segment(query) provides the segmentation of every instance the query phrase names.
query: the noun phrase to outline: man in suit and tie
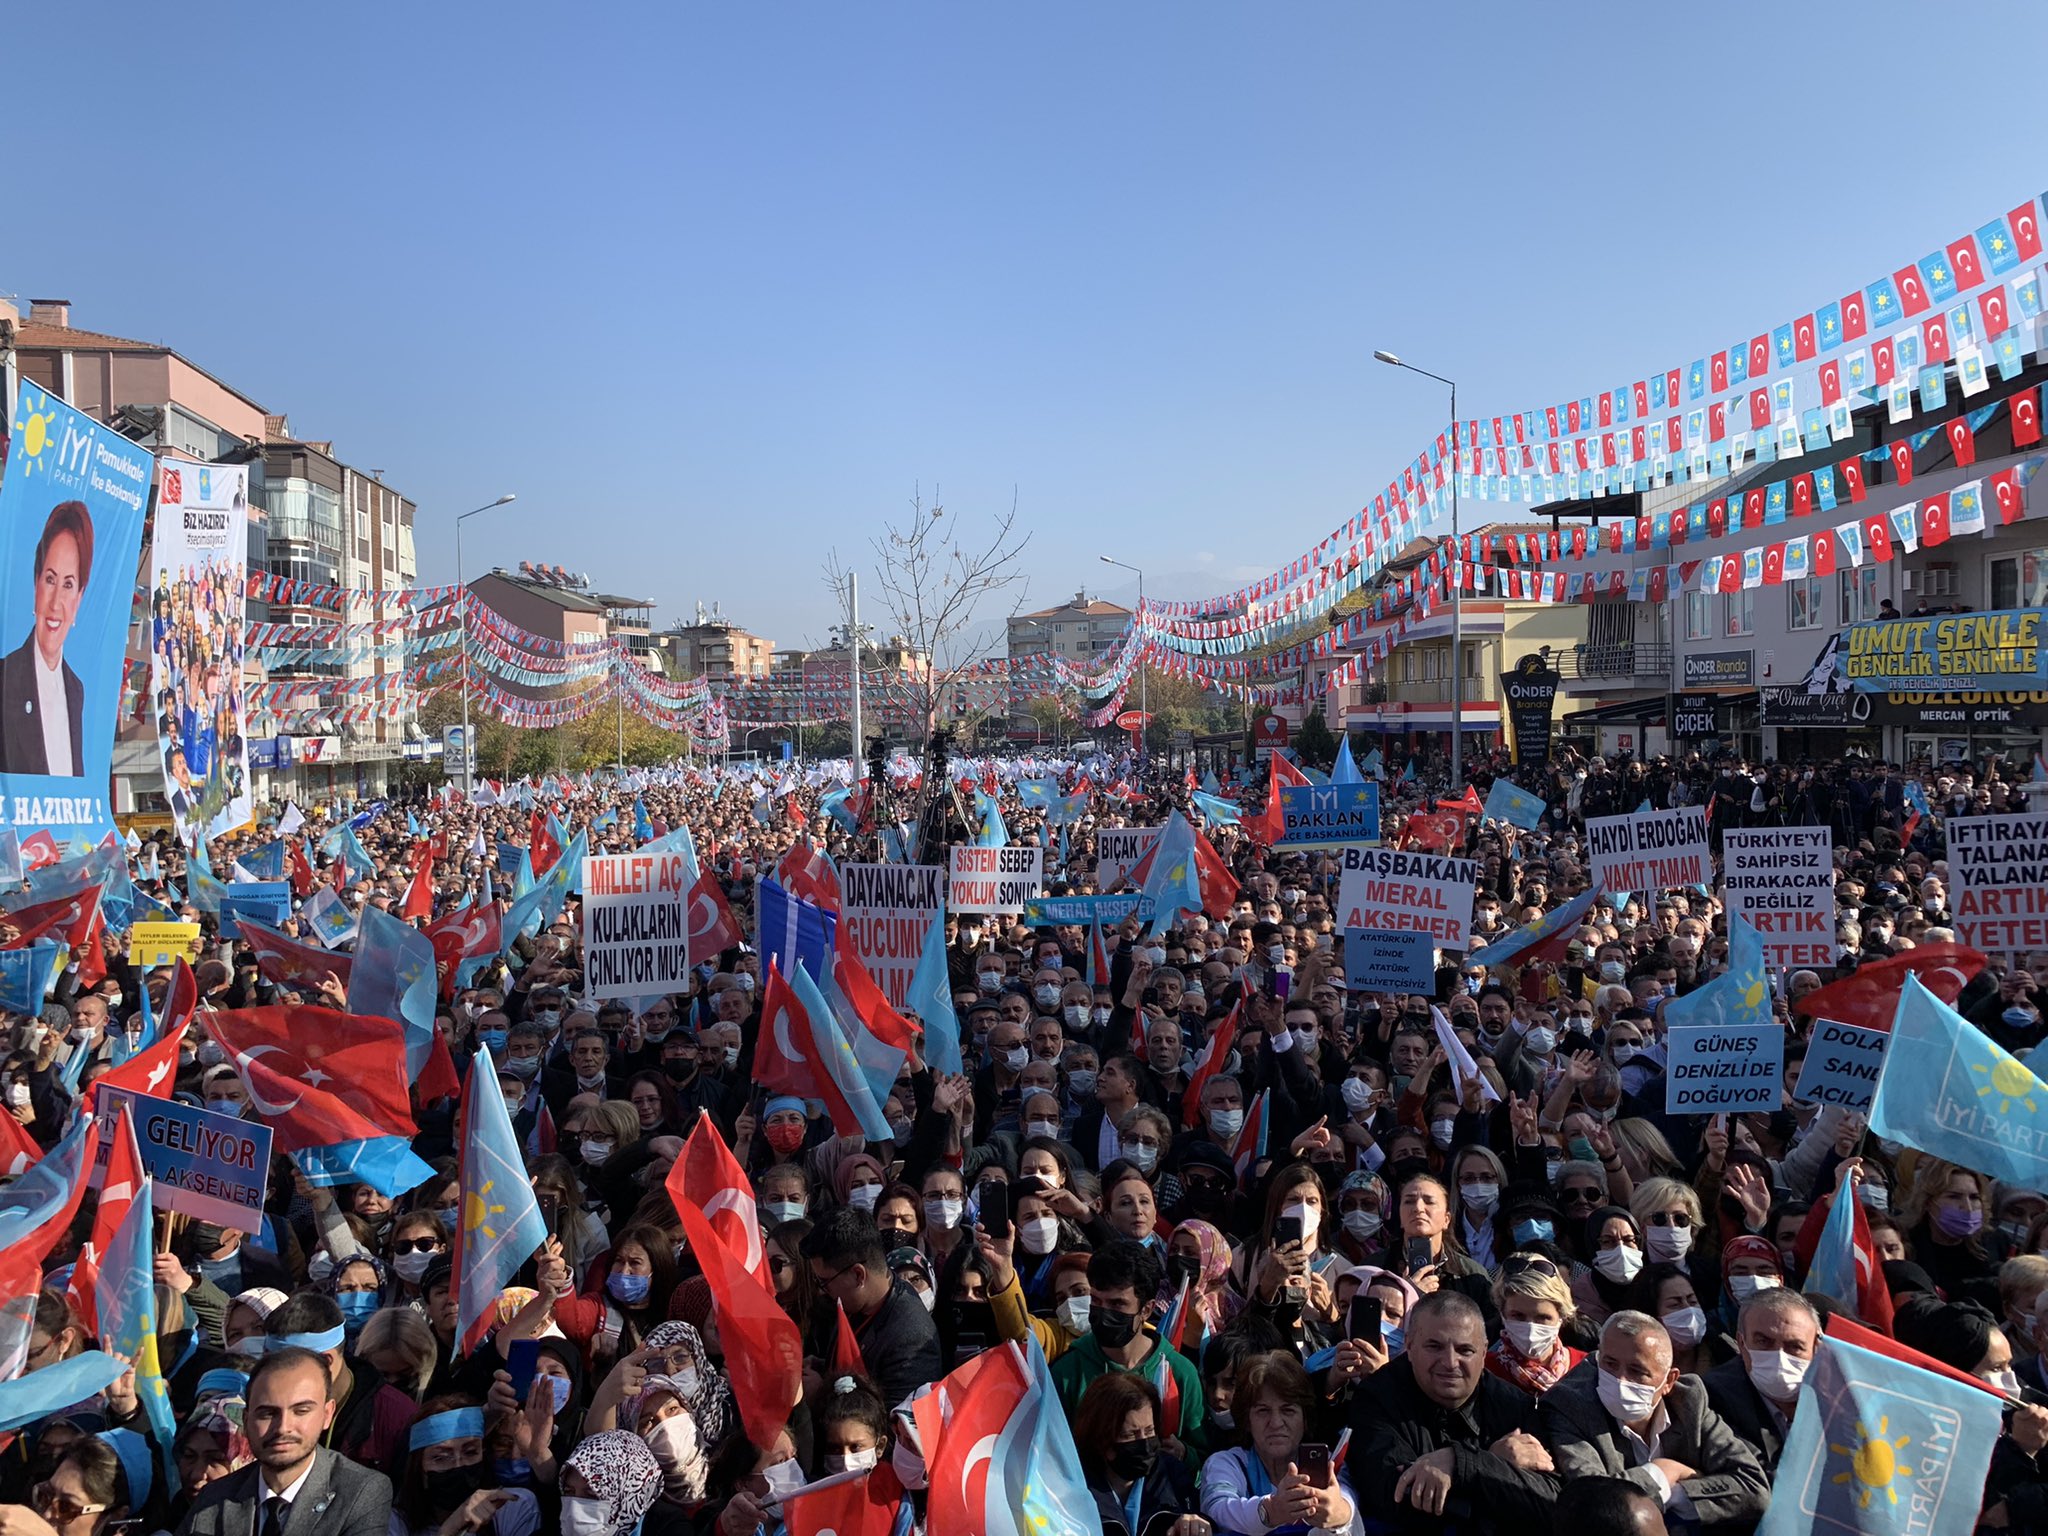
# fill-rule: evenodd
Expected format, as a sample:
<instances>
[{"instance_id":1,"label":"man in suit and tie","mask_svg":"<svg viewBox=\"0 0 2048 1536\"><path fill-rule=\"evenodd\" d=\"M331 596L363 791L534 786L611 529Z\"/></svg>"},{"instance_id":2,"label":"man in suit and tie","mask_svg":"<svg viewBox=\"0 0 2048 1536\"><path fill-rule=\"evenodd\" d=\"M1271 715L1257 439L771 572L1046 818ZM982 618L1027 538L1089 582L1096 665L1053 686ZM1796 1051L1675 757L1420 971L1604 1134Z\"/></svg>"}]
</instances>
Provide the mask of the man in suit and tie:
<instances>
[{"instance_id":1,"label":"man in suit and tie","mask_svg":"<svg viewBox=\"0 0 2048 1536\"><path fill-rule=\"evenodd\" d=\"M264 1355L247 1385L245 1428L256 1462L205 1486L179 1530L183 1536L387 1536L393 1489L384 1474L359 1466L320 1444L336 1413L328 1370L322 1356L308 1349L288 1345Z\"/></svg>"}]
</instances>

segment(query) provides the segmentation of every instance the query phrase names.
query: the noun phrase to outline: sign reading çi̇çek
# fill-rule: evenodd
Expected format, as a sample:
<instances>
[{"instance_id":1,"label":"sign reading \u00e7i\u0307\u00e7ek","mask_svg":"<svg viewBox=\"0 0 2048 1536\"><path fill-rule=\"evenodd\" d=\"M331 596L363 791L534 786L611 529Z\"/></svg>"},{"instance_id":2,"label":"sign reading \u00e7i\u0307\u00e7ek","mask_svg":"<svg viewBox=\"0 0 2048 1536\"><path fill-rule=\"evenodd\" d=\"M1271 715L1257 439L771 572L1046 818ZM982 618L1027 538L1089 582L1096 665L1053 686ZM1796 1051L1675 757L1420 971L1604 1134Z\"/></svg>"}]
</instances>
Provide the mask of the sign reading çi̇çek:
<instances>
[{"instance_id":1,"label":"sign reading \u00e7i\u0307\u00e7ek","mask_svg":"<svg viewBox=\"0 0 2048 1536\"><path fill-rule=\"evenodd\" d=\"M2005 688L2046 677L2041 640L2044 609L2032 608L1875 621L1848 626L1846 651L1840 657L1841 674L1858 690L1870 692L1962 691Z\"/></svg>"}]
</instances>

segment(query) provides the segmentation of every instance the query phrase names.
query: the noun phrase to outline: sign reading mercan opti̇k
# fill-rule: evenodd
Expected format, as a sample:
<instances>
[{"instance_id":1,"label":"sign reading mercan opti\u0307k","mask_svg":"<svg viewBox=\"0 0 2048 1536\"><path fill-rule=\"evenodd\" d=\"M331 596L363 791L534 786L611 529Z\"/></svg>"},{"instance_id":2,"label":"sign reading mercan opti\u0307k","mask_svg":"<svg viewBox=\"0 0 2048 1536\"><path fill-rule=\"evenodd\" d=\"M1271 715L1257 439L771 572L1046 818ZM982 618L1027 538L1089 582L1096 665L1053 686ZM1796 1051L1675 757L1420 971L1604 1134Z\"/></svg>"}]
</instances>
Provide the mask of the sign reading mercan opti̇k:
<instances>
[{"instance_id":1,"label":"sign reading mercan opti\u0307k","mask_svg":"<svg viewBox=\"0 0 2048 1536\"><path fill-rule=\"evenodd\" d=\"M1381 836L1379 786L1375 780L1354 784L1319 786L1286 786L1281 789L1283 828L1280 843L1291 846L1310 846L1379 841Z\"/></svg>"}]
</instances>

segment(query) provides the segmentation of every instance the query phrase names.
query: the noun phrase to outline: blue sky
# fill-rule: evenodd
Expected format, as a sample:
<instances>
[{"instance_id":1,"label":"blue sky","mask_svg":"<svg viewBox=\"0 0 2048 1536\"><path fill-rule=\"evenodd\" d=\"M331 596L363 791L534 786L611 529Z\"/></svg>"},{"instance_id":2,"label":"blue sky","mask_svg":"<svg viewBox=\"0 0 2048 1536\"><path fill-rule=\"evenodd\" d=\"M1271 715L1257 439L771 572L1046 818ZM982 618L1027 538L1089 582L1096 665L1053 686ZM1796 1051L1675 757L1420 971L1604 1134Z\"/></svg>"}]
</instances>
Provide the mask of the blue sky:
<instances>
[{"instance_id":1,"label":"blue sky","mask_svg":"<svg viewBox=\"0 0 2048 1536\"><path fill-rule=\"evenodd\" d=\"M1135 588L1099 551L1145 565L1152 594L1202 597L1289 560L1367 501L1445 416L1439 387L1371 362L1377 346L1459 379L1465 414L1505 413L1627 382L1789 319L1944 243L2048 184L2028 121L2001 117L1990 37L2032 35L2019 6L1965 28L1919 6L1406 7L1324 4L538 6L181 7L176 25L96 29L12 81L14 212L0 246L0 293L72 298L77 325L165 341L417 499L423 579L453 577L452 515L512 489L518 505L468 525L468 559L557 561L678 615L699 599L787 646L822 637L833 618L818 570L830 546L857 555L920 486L969 523L1012 499L1031 528L1029 606L1088 589L1128 601Z\"/></svg>"}]
</instances>

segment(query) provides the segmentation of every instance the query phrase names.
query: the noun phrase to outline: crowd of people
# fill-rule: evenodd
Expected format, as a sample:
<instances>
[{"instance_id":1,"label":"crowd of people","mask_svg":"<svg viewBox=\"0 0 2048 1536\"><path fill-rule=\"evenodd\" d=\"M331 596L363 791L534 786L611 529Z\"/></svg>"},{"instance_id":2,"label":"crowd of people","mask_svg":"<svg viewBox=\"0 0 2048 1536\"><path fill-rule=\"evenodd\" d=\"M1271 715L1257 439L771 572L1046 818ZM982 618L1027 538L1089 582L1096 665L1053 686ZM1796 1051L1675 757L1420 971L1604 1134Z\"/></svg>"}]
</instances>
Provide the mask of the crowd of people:
<instances>
[{"instance_id":1,"label":"crowd of people","mask_svg":"<svg viewBox=\"0 0 2048 1536\"><path fill-rule=\"evenodd\" d=\"M1095 892L1094 831L1191 814L1235 881L1214 907L1106 930L1107 973L1091 960L1091 933L960 911L944 921L963 1072L935 1072L913 1051L888 1099L889 1139L838 1136L819 1103L757 1086L765 969L748 942L699 959L684 990L632 1005L587 1001L577 901L457 984L444 975L438 1022L459 1073L495 1073L548 1230L477 1349L458 1351L452 1248L461 1217L456 1101L415 1097L416 1150L434 1176L394 1199L368 1185L317 1187L279 1155L258 1231L160 1217L154 1289L176 1438L160 1445L132 1376L19 1432L0 1454L0 1532L570 1536L777 1536L786 1498L816 1480L864 1472L900 1531L925 1529L927 1458L909 1401L970 1359L1013 1343L1043 1353L1102 1532L1138 1536L1328 1532L1746 1532L1757 1525L1834 1297L1804 1290L1813 1234L1836 1198L1862 1203L1902 1342L2007 1394L1980 1520L1987 1528L2048 1529L2048 1197L1873 1137L1858 1114L1793 1097L1809 1021L1793 1004L1839 973L1952 936L1943 834L1949 818L2020 805L2014 774L1994 764L1923 773L1875 763L1585 760L1568 753L1516 777L1547 804L1535 831L1469 817L1463 850L1479 861L1475 949L1536 921L1587 888L1584 818L1639 806L1708 805L1712 825L1832 826L1840 965L1773 978L1787 1043L1781 1104L1768 1114L1667 1114L1662 1011L1727 965L1727 924L1714 888L1597 896L1557 960L1443 958L1429 994L1347 991L1333 856L1271 848L1196 805L1191 781L1125 760L989 766L1010 839L1043 843L1051 894ZM758 880L800 841L839 859L876 858L874 832L820 804L830 773L676 770L550 786L540 805L601 852L682 828L749 935ZM802 1400L773 1436L743 1423L712 1297L664 1181L703 1116L749 1175L777 1300L804 1340ZM39 1018L14 1017L0 1087L14 1119L48 1147L170 982L107 934L104 978L67 970ZM398 909L422 830L437 839L436 912L476 901L499 846L528 843L533 813L510 795L471 805L440 796L377 809L353 833L376 867L335 877L348 905ZM168 839L137 852L132 879L205 929L195 976L204 1012L304 1000L187 899L193 870ZM2042 1039L2048 955L1993 956L1956 1004L2011 1051ZM51 1255L24 1368L53 1367L96 1342L65 1291L95 1210L91 1195ZM232 1116L260 1116L241 1065L195 1028L176 1072L176 1096ZM1040 772L1088 799L1063 837L1014 784ZM1388 771L1387 826L1456 788ZM212 847L216 871L283 835L279 808ZM327 885L319 823L290 835ZM860 1374L834 1369L841 1317L859 1345ZM1512 766L1498 755L1475 765L1477 793ZM1242 806L1264 804L1265 778L1246 775Z\"/></svg>"}]
</instances>

